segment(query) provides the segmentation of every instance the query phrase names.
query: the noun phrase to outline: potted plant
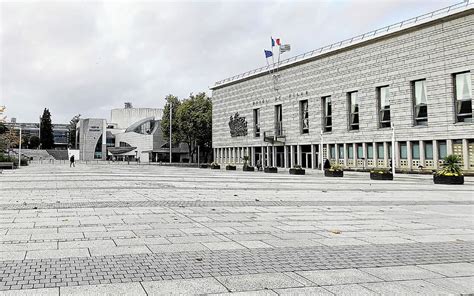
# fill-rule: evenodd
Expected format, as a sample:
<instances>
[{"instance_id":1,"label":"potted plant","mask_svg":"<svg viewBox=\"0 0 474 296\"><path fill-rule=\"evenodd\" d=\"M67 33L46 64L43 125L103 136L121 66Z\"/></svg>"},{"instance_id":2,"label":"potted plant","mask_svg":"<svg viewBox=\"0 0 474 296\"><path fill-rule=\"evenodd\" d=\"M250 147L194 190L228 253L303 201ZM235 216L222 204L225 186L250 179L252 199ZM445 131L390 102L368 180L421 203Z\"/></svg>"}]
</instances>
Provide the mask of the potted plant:
<instances>
[{"instance_id":1,"label":"potted plant","mask_svg":"<svg viewBox=\"0 0 474 296\"><path fill-rule=\"evenodd\" d=\"M460 165L459 166L460 161L460 157L456 155L450 155L445 158L441 169L434 173L433 180L435 184L457 184L459 185L464 184L464 177L462 173L462 169Z\"/></svg>"},{"instance_id":2,"label":"potted plant","mask_svg":"<svg viewBox=\"0 0 474 296\"><path fill-rule=\"evenodd\" d=\"M289 173L289 174L296 175L305 175L305 169L303 169L300 165L296 165L292 168L290 168Z\"/></svg>"},{"instance_id":3,"label":"potted plant","mask_svg":"<svg viewBox=\"0 0 474 296\"><path fill-rule=\"evenodd\" d=\"M268 167L270 166L266 167L265 166L264 171L266 173L277 173L278 171L277 167Z\"/></svg>"},{"instance_id":4,"label":"potted plant","mask_svg":"<svg viewBox=\"0 0 474 296\"><path fill-rule=\"evenodd\" d=\"M226 170L236 170L236 166L231 164L229 164L226 166Z\"/></svg>"},{"instance_id":5,"label":"potted plant","mask_svg":"<svg viewBox=\"0 0 474 296\"><path fill-rule=\"evenodd\" d=\"M389 168L375 168L370 171L370 179L373 180L393 180L393 175Z\"/></svg>"},{"instance_id":6,"label":"potted plant","mask_svg":"<svg viewBox=\"0 0 474 296\"><path fill-rule=\"evenodd\" d=\"M249 155L248 157L247 155L243 157L244 162L243 167L243 171L253 171L256 169L252 166L249 166L248 163L249 159Z\"/></svg>"},{"instance_id":7,"label":"potted plant","mask_svg":"<svg viewBox=\"0 0 474 296\"><path fill-rule=\"evenodd\" d=\"M343 177L343 170L341 166L337 164L333 164L329 169L325 169L324 172L324 176L327 177Z\"/></svg>"},{"instance_id":8,"label":"potted plant","mask_svg":"<svg viewBox=\"0 0 474 296\"><path fill-rule=\"evenodd\" d=\"M212 169L220 169L220 165L218 163L214 162L213 163L212 162L210 166L211 168Z\"/></svg>"}]
</instances>

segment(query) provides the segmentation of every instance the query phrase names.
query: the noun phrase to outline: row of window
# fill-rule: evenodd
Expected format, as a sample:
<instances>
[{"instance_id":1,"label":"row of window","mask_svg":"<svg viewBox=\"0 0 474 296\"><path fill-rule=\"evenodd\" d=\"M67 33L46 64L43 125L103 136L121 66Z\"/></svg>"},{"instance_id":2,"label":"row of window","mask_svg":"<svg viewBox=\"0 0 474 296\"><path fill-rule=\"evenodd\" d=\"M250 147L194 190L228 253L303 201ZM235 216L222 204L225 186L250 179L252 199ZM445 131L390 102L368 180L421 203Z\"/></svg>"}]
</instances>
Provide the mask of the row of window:
<instances>
[{"instance_id":1,"label":"row of window","mask_svg":"<svg viewBox=\"0 0 474 296\"><path fill-rule=\"evenodd\" d=\"M472 97L471 76L470 72L456 73L453 76L455 103L456 122L472 122L473 111L472 108ZM428 125L428 100L426 84L426 79L411 81L413 108L413 121L414 125ZM378 124L379 128L386 128L391 126L391 116L390 107L389 86L382 86L376 88L378 115ZM357 91L347 93L348 107L348 130L359 130L359 99ZM332 101L331 96L322 97L322 124L324 132L332 132ZM300 103L300 130L302 134L309 133L309 121L308 100L302 100ZM275 132L277 136L283 134L283 124L282 105L275 105ZM260 109L254 109L254 137L260 137Z\"/></svg>"},{"instance_id":2,"label":"row of window","mask_svg":"<svg viewBox=\"0 0 474 296\"><path fill-rule=\"evenodd\" d=\"M352 144L346 145L346 152L343 145L338 145L337 158L336 155L336 144L329 144L329 159L344 159L345 152L348 159L354 159L354 149ZM385 148L384 143L375 143L375 148L373 143L366 143L367 155L367 159L371 159L374 158L374 151L376 154L376 159L383 159L385 154ZM424 149L425 159L429 160L433 159L433 141L424 141ZM447 146L446 141L437 141L438 155L438 159L442 159L447 156ZM420 159L420 146L419 142L411 142L411 149L412 159ZM399 151L400 159L407 159L408 157L407 142L399 142ZM363 146L362 144L356 144L357 159L364 159ZM386 143L388 159L392 157L392 150L391 143Z\"/></svg>"}]
</instances>

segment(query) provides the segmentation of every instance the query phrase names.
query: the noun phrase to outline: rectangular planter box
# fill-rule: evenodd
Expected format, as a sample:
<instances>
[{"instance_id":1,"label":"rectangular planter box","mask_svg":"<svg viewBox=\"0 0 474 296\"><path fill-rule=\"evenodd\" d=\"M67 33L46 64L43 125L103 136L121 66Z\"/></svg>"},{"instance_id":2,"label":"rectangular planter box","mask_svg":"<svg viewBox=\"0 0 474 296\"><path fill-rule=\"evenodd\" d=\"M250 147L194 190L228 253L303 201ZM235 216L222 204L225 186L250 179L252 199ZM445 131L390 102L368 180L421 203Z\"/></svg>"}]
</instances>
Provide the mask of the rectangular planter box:
<instances>
[{"instance_id":1,"label":"rectangular planter box","mask_svg":"<svg viewBox=\"0 0 474 296\"><path fill-rule=\"evenodd\" d=\"M305 175L305 170L303 169L290 168L289 170L289 174L296 175Z\"/></svg>"},{"instance_id":2,"label":"rectangular planter box","mask_svg":"<svg viewBox=\"0 0 474 296\"><path fill-rule=\"evenodd\" d=\"M211 165L211 169L215 169L220 170L220 165Z\"/></svg>"},{"instance_id":3,"label":"rectangular planter box","mask_svg":"<svg viewBox=\"0 0 474 296\"><path fill-rule=\"evenodd\" d=\"M226 168L226 170L236 170L236 166L232 165L227 165Z\"/></svg>"},{"instance_id":4,"label":"rectangular planter box","mask_svg":"<svg viewBox=\"0 0 474 296\"><path fill-rule=\"evenodd\" d=\"M209 167L209 165L207 164L201 164L200 167L201 168L205 169Z\"/></svg>"},{"instance_id":5,"label":"rectangular planter box","mask_svg":"<svg viewBox=\"0 0 474 296\"><path fill-rule=\"evenodd\" d=\"M324 176L327 177L343 177L343 171L330 171L329 169L324 171Z\"/></svg>"},{"instance_id":6,"label":"rectangular planter box","mask_svg":"<svg viewBox=\"0 0 474 296\"><path fill-rule=\"evenodd\" d=\"M393 180L393 174L391 173L378 173L376 172L372 173L371 171L370 175L370 179L373 180Z\"/></svg>"},{"instance_id":7,"label":"rectangular planter box","mask_svg":"<svg viewBox=\"0 0 474 296\"><path fill-rule=\"evenodd\" d=\"M447 176L437 175L433 175L433 180L435 184L443 184L456 185L460 185L464 184L464 176Z\"/></svg>"},{"instance_id":8,"label":"rectangular planter box","mask_svg":"<svg viewBox=\"0 0 474 296\"><path fill-rule=\"evenodd\" d=\"M267 173L277 173L278 171L279 170L275 167L266 167L265 169L264 167L264 172Z\"/></svg>"},{"instance_id":9,"label":"rectangular planter box","mask_svg":"<svg viewBox=\"0 0 474 296\"><path fill-rule=\"evenodd\" d=\"M255 171L255 167L251 166L246 166L248 167L243 167L243 171L251 172Z\"/></svg>"}]
</instances>

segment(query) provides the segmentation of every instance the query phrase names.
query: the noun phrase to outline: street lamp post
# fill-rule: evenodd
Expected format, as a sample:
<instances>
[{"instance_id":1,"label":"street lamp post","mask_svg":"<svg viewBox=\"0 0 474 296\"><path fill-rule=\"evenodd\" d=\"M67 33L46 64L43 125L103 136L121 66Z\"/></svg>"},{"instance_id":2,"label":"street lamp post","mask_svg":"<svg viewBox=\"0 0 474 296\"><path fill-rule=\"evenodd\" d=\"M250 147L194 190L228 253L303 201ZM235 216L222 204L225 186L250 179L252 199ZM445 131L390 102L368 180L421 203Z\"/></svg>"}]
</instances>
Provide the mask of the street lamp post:
<instances>
[{"instance_id":1,"label":"street lamp post","mask_svg":"<svg viewBox=\"0 0 474 296\"><path fill-rule=\"evenodd\" d=\"M172 103L170 99L169 117L170 118L169 122L170 127L169 138L169 162L171 165L172 161Z\"/></svg>"},{"instance_id":2,"label":"street lamp post","mask_svg":"<svg viewBox=\"0 0 474 296\"><path fill-rule=\"evenodd\" d=\"M22 138L22 129L20 125L19 127L19 142L18 159L18 166L20 169L21 165L21 154Z\"/></svg>"}]
</instances>

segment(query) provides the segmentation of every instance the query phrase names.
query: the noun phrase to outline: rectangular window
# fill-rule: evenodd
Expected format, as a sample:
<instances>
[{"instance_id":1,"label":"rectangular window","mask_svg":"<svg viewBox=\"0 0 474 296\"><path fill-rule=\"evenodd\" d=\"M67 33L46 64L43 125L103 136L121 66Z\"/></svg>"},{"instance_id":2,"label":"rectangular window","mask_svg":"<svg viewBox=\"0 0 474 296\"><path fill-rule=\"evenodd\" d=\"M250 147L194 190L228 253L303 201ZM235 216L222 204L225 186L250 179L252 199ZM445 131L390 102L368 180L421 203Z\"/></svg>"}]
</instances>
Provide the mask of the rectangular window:
<instances>
[{"instance_id":1,"label":"rectangular window","mask_svg":"<svg viewBox=\"0 0 474 296\"><path fill-rule=\"evenodd\" d=\"M323 112L323 122L324 132L331 132L332 130L332 115L331 98L329 95L328 97L324 97L322 98Z\"/></svg>"},{"instance_id":2,"label":"rectangular window","mask_svg":"<svg viewBox=\"0 0 474 296\"><path fill-rule=\"evenodd\" d=\"M454 74L455 95L455 99L456 119L457 122L473 122L472 119L472 98L471 75L470 71L464 73Z\"/></svg>"},{"instance_id":3,"label":"rectangular window","mask_svg":"<svg viewBox=\"0 0 474 296\"><path fill-rule=\"evenodd\" d=\"M412 89L414 108L414 121L415 125L428 125L428 112L427 99L426 80L412 81Z\"/></svg>"},{"instance_id":4,"label":"rectangular window","mask_svg":"<svg viewBox=\"0 0 474 296\"><path fill-rule=\"evenodd\" d=\"M349 109L349 130L359 130L359 111L358 92L356 91L348 93Z\"/></svg>"},{"instance_id":5,"label":"rectangular window","mask_svg":"<svg viewBox=\"0 0 474 296\"><path fill-rule=\"evenodd\" d=\"M369 159L373 159L373 145L374 144L370 143L368 144L367 145L367 158Z\"/></svg>"},{"instance_id":6,"label":"rectangular window","mask_svg":"<svg viewBox=\"0 0 474 296\"><path fill-rule=\"evenodd\" d=\"M281 104L275 106L275 135L277 136L281 136L283 135L282 116L282 106Z\"/></svg>"},{"instance_id":7,"label":"rectangular window","mask_svg":"<svg viewBox=\"0 0 474 296\"><path fill-rule=\"evenodd\" d=\"M357 144L357 158L360 159L364 158L363 151L363 144Z\"/></svg>"},{"instance_id":8,"label":"rectangular window","mask_svg":"<svg viewBox=\"0 0 474 296\"><path fill-rule=\"evenodd\" d=\"M413 142L412 145L412 159L415 159L416 160L420 159L420 151L419 142Z\"/></svg>"},{"instance_id":9,"label":"rectangular window","mask_svg":"<svg viewBox=\"0 0 474 296\"><path fill-rule=\"evenodd\" d=\"M439 158L440 160L444 159L447 155L447 146L446 141L438 141L438 150Z\"/></svg>"},{"instance_id":10,"label":"rectangular window","mask_svg":"<svg viewBox=\"0 0 474 296\"><path fill-rule=\"evenodd\" d=\"M336 157L336 155L335 144L331 144L330 147L330 157L331 159L335 159Z\"/></svg>"},{"instance_id":11,"label":"rectangular window","mask_svg":"<svg viewBox=\"0 0 474 296\"><path fill-rule=\"evenodd\" d=\"M339 159L344 159L344 147L342 144L338 146L339 150Z\"/></svg>"},{"instance_id":12,"label":"rectangular window","mask_svg":"<svg viewBox=\"0 0 474 296\"><path fill-rule=\"evenodd\" d=\"M407 151L407 146L406 142L398 144L400 145L400 159L406 159L408 158Z\"/></svg>"},{"instance_id":13,"label":"rectangular window","mask_svg":"<svg viewBox=\"0 0 474 296\"><path fill-rule=\"evenodd\" d=\"M390 127L391 125L390 105L389 98L389 87L387 86L383 86L385 87L381 87L377 88L378 101L379 119L379 127L382 128Z\"/></svg>"},{"instance_id":14,"label":"rectangular window","mask_svg":"<svg viewBox=\"0 0 474 296\"><path fill-rule=\"evenodd\" d=\"M300 101L300 119L301 133L306 134L304 133L309 133L309 117L308 104L308 100L302 100L304 101Z\"/></svg>"},{"instance_id":15,"label":"rectangular window","mask_svg":"<svg viewBox=\"0 0 474 296\"><path fill-rule=\"evenodd\" d=\"M349 160L350 159L353 159L353 146L354 145L351 144L347 145L348 155Z\"/></svg>"},{"instance_id":16,"label":"rectangular window","mask_svg":"<svg viewBox=\"0 0 474 296\"><path fill-rule=\"evenodd\" d=\"M433 158L433 145L432 141L428 141L430 142L425 142L425 159L430 160L434 159Z\"/></svg>"},{"instance_id":17,"label":"rectangular window","mask_svg":"<svg viewBox=\"0 0 474 296\"><path fill-rule=\"evenodd\" d=\"M256 137L260 137L260 109L258 108L253 110L254 124L254 136Z\"/></svg>"},{"instance_id":18,"label":"rectangular window","mask_svg":"<svg viewBox=\"0 0 474 296\"><path fill-rule=\"evenodd\" d=\"M377 158L380 159L384 159L384 147L383 143L377 143Z\"/></svg>"}]
</instances>

